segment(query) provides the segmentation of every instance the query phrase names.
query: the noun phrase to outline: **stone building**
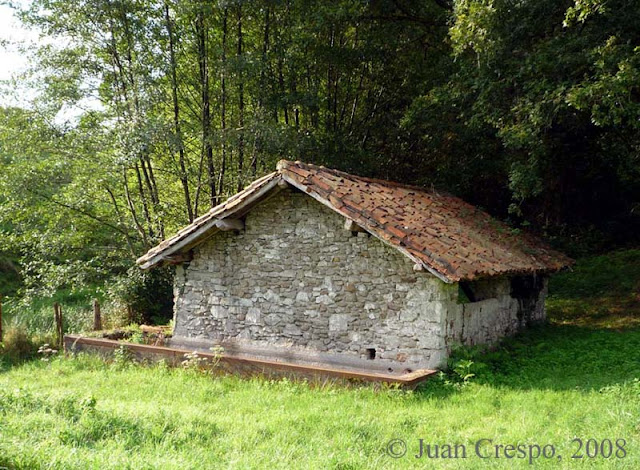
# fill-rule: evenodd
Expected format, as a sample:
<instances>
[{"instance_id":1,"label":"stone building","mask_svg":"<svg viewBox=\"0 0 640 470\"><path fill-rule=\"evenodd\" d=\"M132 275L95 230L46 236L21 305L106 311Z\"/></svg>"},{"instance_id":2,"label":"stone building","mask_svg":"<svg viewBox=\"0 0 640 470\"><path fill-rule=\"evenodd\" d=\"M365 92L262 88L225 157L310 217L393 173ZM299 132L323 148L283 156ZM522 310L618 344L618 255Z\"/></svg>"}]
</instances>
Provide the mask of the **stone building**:
<instances>
[{"instance_id":1,"label":"stone building","mask_svg":"<svg viewBox=\"0 0 640 470\"><path fill-rule=\"evenodd\" d=\"M442 366L453 344L491 343L531 323L544 320L547 275L568 265L571 260L529 236L517 233L478 209L450 195L389 182L364 178L304 163L281 161L276 171L256 181L137 260L143 270L165 263L175 264L175 327L172 345L205 350L219 343L231 354L308 364L336 365L373 371L401 372Z\"/></svg>"}]
</instances>

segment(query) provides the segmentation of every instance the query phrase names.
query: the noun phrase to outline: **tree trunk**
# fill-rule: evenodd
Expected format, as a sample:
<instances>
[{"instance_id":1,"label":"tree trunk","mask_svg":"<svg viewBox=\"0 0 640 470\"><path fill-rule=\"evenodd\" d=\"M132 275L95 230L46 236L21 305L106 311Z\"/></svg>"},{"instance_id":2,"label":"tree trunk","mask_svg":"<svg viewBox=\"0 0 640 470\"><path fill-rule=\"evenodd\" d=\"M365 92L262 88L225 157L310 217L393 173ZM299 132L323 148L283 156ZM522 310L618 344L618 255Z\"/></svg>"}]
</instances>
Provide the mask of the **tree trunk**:
<instances>
[{"instance_id":1,"label":"tree trunk","mask_svg":"<svg viewBox=\"0 0 640 470\"><path fill-rule=\"evenodd\" d=\"M213 151L211 139L212 135L211 130L210 98L209 87L208 52L208 33L202 3L198 10L196 20L197 49L198 57L201 94L202 136L202 152L207 165L211 207L217 205L216 176L215 168L213 158Z\"/></svg>"},{"instance_id":2,"label":"tree trunk","mask_svg":"<svg viewBox=\"0 0 640 470\"><path fill-rule=\"evenodd\" d=\"M136 254L130 237L123 217L119 207L115 196L112 190L108 187L105 188L109 195L111 200L114 207L114 210L118 220L118 224L121 228L125 237L126 242L128 247L131 254L134 259L136 258Z\"/></svg>"},{"instance_id":3,"label":"tree trunk","mask_svg":"<svg viewBox=\"0 0 640 470\"><path fill-rule=\"evenodd\" d=\"M267 54L269 46L270 22L270 8L268 5L265 9L263 42L262 53L262 61L260 75L260 86L258 106L260 111L264 116L264 97L267 89L266 76L266 71L268 67L267 58ZM258 155L259 151L256 144L254 146L254 150L251 164L252 170L252 176L255 178L257 174L258 160Z\"/></svg>"},{"instance_id":4,"label":"tree trunk","mask_svg":"<svg viewBox=\"0 0 640 470\"><path fill-rule=\"evenodd\" d=\"M147 230L149 237L153 240L155 236L151 217L146 198L146 196L139 167L137 163L134 166L135 169L139 195L140 197L143 208L143 212L147 225Z\"/></svg>"},{"instance_id":5,"label":"tree trunk","mask_svg":"<svg viewBox=\"0 0 640 470\"><path fill-rule=\"evenodd\" d=\"M166 27L169 40L170 63L172 96L173 104L173 115L175 136L178 147L178 151L180 174L180 179L183 189L184 196L188 220L192 222L194 218L189 187L185 162L185 155L180 122L180 112L178 96L177 67L175 53L175 41L173 31L173 25L170 17L169 4L165 0L165 13Z\"/></svg>"},{"instance_id":6,"label":"tree trunk","mask_svg":"<svg viewBox=\"0 0 640 470\"><path fill-rule=\"evenodd\" d=\"M241 67L239 74L239 100L238 104L239 116L239 127L240 131L238 142L238 185L237 190L241 191L243 187L243 176L244 154L244 105L244 74ZM239 63L242 59L243 49L242 12L242 5L239 3L237 13L237 55Z\"/></svg>"},{"instance_id":7,"label":"tree trunk","mask_svg":"<svg viewBox=\"0 0 640 470\"><path fill-rule=\"evenodd\" d=\"M227 99L226 84L226 48L228 24L228 9L224 7L223 16L223 31L222 40L221 63L221 119L222 141L222 158L221 167L219 173L218 187L219 195L222 196L224 189L224 176L226 171L227 161L227 139L226 130L227 126L226 119L226 103Z\"/></svg>"},{"instance_id":8,"label":"tree trunk","mask_svg":"<svg viewBox=\"0 0 640 470\"><path fill-rule=\"evenodd\" d=\"M123 167L123 178L125 194L131 217L145 247L146 248L150 247L149 241L147 237L146 232L143 227L138 218L134 203L130 193L128 180L127 173L127 169Z\"/></svg>"}]
</instances>

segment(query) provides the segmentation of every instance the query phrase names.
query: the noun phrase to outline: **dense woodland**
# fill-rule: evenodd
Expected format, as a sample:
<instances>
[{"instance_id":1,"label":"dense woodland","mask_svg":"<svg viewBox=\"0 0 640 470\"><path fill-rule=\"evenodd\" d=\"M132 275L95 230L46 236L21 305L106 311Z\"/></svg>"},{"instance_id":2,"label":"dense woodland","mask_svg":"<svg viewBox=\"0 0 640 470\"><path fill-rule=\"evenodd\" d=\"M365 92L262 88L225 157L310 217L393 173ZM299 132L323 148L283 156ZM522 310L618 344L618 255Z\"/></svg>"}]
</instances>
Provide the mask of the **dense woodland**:
<instances>
[{"instance_id":1,"label":"dense woodland","mask_svg":"<svg viewBox=\"0 0 640 470\"><path fill-rule=\"evenodd\" d=\"M44 295L56 290L140 275L132 267L137 256L275 166L278 159L302 160L360 174L416 184L454 193L522 229L534 231L574 256L637 242L640 225L640 4L634 0L277 0L80 0L34 0L27 8L15 6L22 21L49 39L31 53L31 71L17 78L20 86L38 90L29 108L0 108L0 270L20 272L21 283L0 286L8 294L17 287ZM71 120L60 119L60 110L84 110Z\"/></svg>"}]
</instances>

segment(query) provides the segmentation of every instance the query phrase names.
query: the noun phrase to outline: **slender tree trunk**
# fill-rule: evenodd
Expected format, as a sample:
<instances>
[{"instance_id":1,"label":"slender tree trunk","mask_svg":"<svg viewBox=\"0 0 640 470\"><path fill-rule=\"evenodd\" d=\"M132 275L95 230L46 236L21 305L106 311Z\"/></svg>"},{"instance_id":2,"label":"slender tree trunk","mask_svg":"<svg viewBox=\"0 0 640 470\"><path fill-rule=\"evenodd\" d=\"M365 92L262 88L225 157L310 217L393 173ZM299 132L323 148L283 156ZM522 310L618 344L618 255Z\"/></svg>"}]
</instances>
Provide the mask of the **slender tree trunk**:
<instances>
[{"instance_id":1,"label":"slender tree trunk","mask_svg":"<svg viewBox=\"0 0 640 470\"><path fill-rule=\"evenodd\" d=\"M125 194L131 217L145 247L148 248L150 247L149 241L147 235L138 218L134 203L130 193L128 180L127 173L127 169L123 167L123 178L124 188Z\"/></svg>"},{"instance_id":2,"label":"slender tree trunk","mask_svg":"<svg viewBox=\"0 0 640 470\"><path fill-rule=\"evenodd\" d=\"M202 149L207 166L210 195L210 203L211 207L217 205L216 174L213 158L213 151L211 139L212 135L211 130L210 98L209 85L208 54L208 33L203 8L204 4L200 4L196 19L196 29L201 95L202 131Z\"/></svg>"},{"instance_id":3,"label":"slender tree trunk","mask_svg":"<svg viewBox=\"0 0 640 470\"><path fill-rule=\"evenodd\" d=\"M307 82L307 88L309 93L313 93L314 99L313 103L310 107L308 113L310 116L310 124L313 129L318 129L319 125L319 116L318 93L318 89L316 83L313 78L311 68L308 63L306 68ZM317 73L315 75L317 78Z\"/></svg>"},{"instance_id":4,"label":"slender tree trunk","mask_svg":"<svg viewBox=\"0 0 640 470\"><path fill-rule=\"evenodd\" d=\"M241 191L244 183L243 178L244 154L244 135L245 131L244 126L244 109L245 105L244 100L244 73L241 66L239 74L239 98L238 106L239 116L239 125L240 131L238 142L238 185L237 190ZM242 5L239 3L237 13L237 55L239 62L242 60L243 50L242 12Z\"/></svg>"},{"instance_id":5,"label":"slender tree trunk","mask_svg":"<svg viewBox=\"0 0 640 470\"><path fill-rule=\"evenodd\" d=\"M226 116L226 104L227 100L226 81L226 69L227 65L226 60L226 48L228 25L228 9L224 7L223 16L223 29L222 40L221 63L221 119L222 141L222 158L221 167L219 173L218 187L219 195L222 196L224 189L224 179L227 163L227 138L226 131L227 127Z\"/></svg>"},{"instance_id":6,"label":"slender tree trunk","mask_svg":"<svg viewBox=\"0 0 640 470\"><path fill-rule=\"evenodd\" d=\"M117 8L116 14L121 22L121 29L124 40L124 48L123 56L126 62L126 68L118 58L122 74L122 82L129 91L126 98L129 103L128 121L135 126L139 125L142 114L140 103L138 84L136 78L134 55L134 39L132 30L130 26L129 13L126 2L118 2L114 3L108 2L107 5L111 8ZM142 183L139 172L141 168L151 205L157 217L157 226L159 235L164 239L164 226L159 214L159 194L149 151L144 149L139 156L139 164L136 168L140 186L140 194L146 207L145 216L149 225L149 235L154 238L153 220L150 215L145 193L141 187ZM115 40L113 18L110 24L114 52L119 58L118 45Z\"/></svg>"},{"instance_id":7,"label":"slender tree trunk","mask_svg":"<svg viewBox=\"0 0 640 470\"><path fill-rule=\"evenodd\" d=\"M202 180L204 169L204 152L201 152L198 169L198 173L197 184L195 193L194 214L194 218L197 218L199 215L199 206L200 196L202 188Z\"/></svg>"},{"instance_id":8,"label":"slender tree trunk","mask_svg":"<svg viewBox=\"0 0 640 470\"><path fill-rule=\"evenodd\" d=\"M140 169L137 163L134 166L136 174L137 183L138 187L138 191L141 201L143 208L143 212L147 225L148 236L152 239L156 238L155 237L151 215L149 209L145 192L142 180Z\"/></svg>"},{"instance_id":9,"label":"slender tree trunk","mask_svg":"<svg viewBox=\"0 0 640 470\"><path fill-rule=\"evenodd\" d=\"M325 123L326 131L329 132L332 130L332 124L335 119L332 119L333 101L332 93L333 89L334 73L334 68L330 61L327 70L326 99L326 114ZM332 24L330 33L329 44L330 49L333 49L335 41L335 26Z\"/></svg>"},{"instance_id":10,"label":"slender tree trunk","mask_svg":"<svg viewBox=\"0 0 640 470\"><path fill-rule=\"evenodd\" d=\"M280 90L280 99L284 101L283 106L283 111L285 124L288 125L289 121L288 106L285 99L286 97L286 93L283 68L284 68L283 62L283 58L279 56L278 63L278 82Z\"/></svg>"},{"instance_id":11,"label":"slender tree trunk","mask_svg":"<svg viewBox=\"0 0 640 470\"><path fill-rule=\"evenodd\" d=\"M165 0L165 13L166 27L169 40L170 63L173 110L174 127L176 142L178 146L178 151L180 174L180 179L183 189L188 221L192 222L194 218L187 175L185 161L185 154L180 122L180 112L178 96L177 67L175 53L175 41L173 31L173 25L170 17L169 4Z\"/></svg>"},{"instance_id":12,"label":"slender tree trunk","mask_svg":"<svg viewBox=\"0 0 640 470\"><path fill-rule=\"evenodd\" d=\"M121 18L126 45L125 56L127 63L127 70L129 78L129 86L132 91L133 105L135 112L133 119L133 124L138 124L143 115L140 104L138 84L136 79L134 59L134 40L129 22L128 12L125 7L127 2L117 2L120 7ZM158 218L157 223L160 236L164 239L164 227L159 215L159 194L150 155L148 150L144 150L139 158L142 171L152 205Z\"/></svg>"},{"instance_id":13,"label":"slender tree trunk","mask_svg":"<svg viewBox=\"0 0 640 470\"><path fill-rule=\"evenodd\" d=\"M258 106L260 111L264 116L264 97L267 92L266 71L268 67L267 58L267 54L269 46L270 20L270 8L267 4L265 10L262 55L262 61L260 75L260 86ZM252 175L254 179L257 174L258 160L258 155L259 151L256 144L254 146L254 150L251 164L252 170Z\"/></svg>"},{"instance_id":14,"label":"slender tree trunk","mask_svg":"<svg viewBox=\"0 0 640 470\"><path fill-rule=\"evenodd\" d=\"M109 195L113 205L118 221L118 223L124 233L125 239L130 252L133 258L135 259L136 255L131 239L127 230L126 224L124 223L124 219L117 203L117 201L113 192L109 187L105 188Z\"/></svg>"}]
</instances>

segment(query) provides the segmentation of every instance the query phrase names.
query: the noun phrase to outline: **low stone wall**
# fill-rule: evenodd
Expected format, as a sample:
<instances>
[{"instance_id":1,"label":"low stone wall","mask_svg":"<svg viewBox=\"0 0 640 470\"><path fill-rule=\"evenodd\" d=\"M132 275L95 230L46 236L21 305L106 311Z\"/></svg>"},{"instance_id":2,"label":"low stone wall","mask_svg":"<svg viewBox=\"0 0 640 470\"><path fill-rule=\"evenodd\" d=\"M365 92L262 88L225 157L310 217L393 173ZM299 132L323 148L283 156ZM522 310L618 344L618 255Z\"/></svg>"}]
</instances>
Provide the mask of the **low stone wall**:
<instances>
[{"instance_id":1,"label":"low stone wall","mask_svg":"<svg viewBox=\"0 0 640 470\"><path fill-rule=\"evenodd\" d=\"M544 301L546 297L547 287L546 279L542 280L540 288L531 289L524 297L514 297L511 278L498 278L483 282L489 283L492 291L489 298L477 301L452 305L447 309L446 330L446 336L449 347L454 344L462 344L470 346L481 344L493 344L502 338L513 334L530 324L544 321L545 317Z\"/></svg>"}]
</instances>

